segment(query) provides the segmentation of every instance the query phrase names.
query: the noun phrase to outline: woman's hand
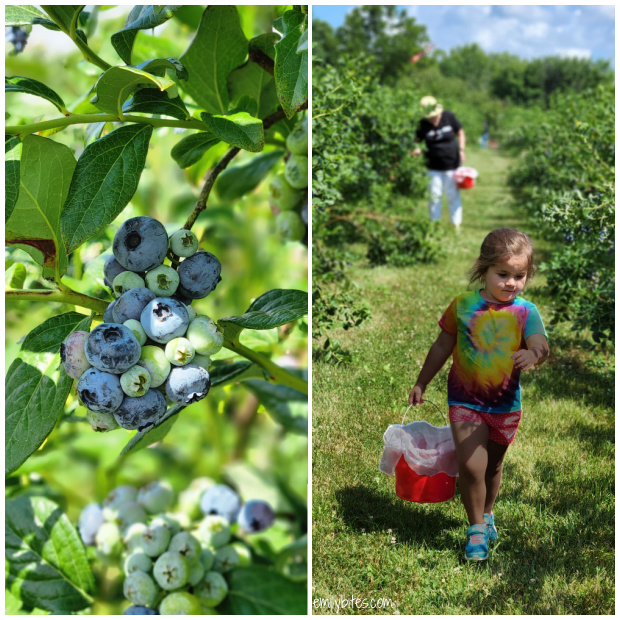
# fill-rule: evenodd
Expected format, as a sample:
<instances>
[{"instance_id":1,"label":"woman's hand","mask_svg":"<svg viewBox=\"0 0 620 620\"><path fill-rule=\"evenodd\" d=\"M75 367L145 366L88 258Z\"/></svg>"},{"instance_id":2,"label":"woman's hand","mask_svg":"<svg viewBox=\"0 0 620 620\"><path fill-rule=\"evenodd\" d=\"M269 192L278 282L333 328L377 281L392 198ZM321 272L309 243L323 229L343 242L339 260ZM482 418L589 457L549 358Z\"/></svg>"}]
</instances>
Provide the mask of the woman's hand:
<instances>
[{"instance_id":1,"label":"woman's hand","mask_svg":"<svg viewBox=\"0 0 620 620\"><path fill-rule=\"evenodd\" d=\"M418 156L422 154L422 150L420 148L416 148L409 153L414 156Z\"/></svg>"},{"instance_id":2,"label":"woman's hand","mask_svg":"<svg viewBox=\"0 0 620 620\"><path fill-rule=\"evenodd\" d=\"M416 384L410 393L409 398L409 404L416 406L423 402L422 397L425 390L420 384Z\"/></svg>"}]
</instances>

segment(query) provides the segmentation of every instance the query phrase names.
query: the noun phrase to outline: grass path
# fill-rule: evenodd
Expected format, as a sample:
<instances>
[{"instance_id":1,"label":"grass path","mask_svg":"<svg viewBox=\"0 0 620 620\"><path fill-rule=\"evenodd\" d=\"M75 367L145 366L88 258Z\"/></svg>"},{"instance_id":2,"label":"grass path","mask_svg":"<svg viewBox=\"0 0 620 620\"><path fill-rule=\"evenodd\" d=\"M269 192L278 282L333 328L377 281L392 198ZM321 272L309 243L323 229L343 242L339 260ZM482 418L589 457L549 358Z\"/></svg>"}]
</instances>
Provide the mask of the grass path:
<instances>
[{"instance_id":1,"label":"grass path","mask_svg":"<svg viewBox=\"0 0 620 620\"><path fill-rule=\"evenodd\" d=\"M313 362L313 599L365 599L370 607L383 597L391 600L393 607L358 609L350 603L339 613L462 614L614 614L614 450L613 375L606 366L612 359L594 358L573 346L568 332L550 331L551 356L545 365L523 374L524 417L516 440L507 453L503 481L495 511L500 537L487 562L467 564L463 557L466 516L457 492L455 500L439 504L412 504L396 498L393 480L378 471L384 432L390 423L400 422L411 386L430 346L439 333L437 321L452 298L467 287L466 274L486 233L499 226L519 227L533 237L538 263L549 249L516 210L504 182L509 161L496 151L473 151L468 162L481 173L474 190L463 192L464 224L460 236L446 230L446 257L436 264L407 268L368 268L362 256L351 272L372 310L373 320L362 328L335 334L353 355L353 363L338 367L318 361ZM523 297L536 303L547 325L552 315L542 276L538 276L526 287ZM448 363L428 387L426 396L445 411ZM440 425L436 410L423 404L415 417ZM335 613L335 609L319 608L317 602L314 613ZM415 205L424 217L424 205Z\"/></svg>"}]
</instances>

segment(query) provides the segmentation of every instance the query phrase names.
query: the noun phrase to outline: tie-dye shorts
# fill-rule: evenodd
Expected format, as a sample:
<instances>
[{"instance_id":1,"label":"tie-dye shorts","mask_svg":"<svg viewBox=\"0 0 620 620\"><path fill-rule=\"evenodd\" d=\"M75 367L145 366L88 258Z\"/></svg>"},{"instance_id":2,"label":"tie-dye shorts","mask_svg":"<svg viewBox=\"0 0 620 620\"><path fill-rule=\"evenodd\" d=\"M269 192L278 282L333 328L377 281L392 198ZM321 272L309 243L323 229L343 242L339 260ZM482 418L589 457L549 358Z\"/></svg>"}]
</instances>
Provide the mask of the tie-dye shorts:
<instances>
[{"instance_id":1,"label":"tie-dye shorts","mask_svg":"<svg viewBox=\"0 0 620 620\"><path fill-rule=\"evenodd\" d=\"M519 423L522 416L522 411L506 413L487 413L481 412L459 405L449 405L449 418L450 422L468 421L486 424L489 428L489 439L501 445L510 445L515 439Z\"/></svg>"}]
</instances>

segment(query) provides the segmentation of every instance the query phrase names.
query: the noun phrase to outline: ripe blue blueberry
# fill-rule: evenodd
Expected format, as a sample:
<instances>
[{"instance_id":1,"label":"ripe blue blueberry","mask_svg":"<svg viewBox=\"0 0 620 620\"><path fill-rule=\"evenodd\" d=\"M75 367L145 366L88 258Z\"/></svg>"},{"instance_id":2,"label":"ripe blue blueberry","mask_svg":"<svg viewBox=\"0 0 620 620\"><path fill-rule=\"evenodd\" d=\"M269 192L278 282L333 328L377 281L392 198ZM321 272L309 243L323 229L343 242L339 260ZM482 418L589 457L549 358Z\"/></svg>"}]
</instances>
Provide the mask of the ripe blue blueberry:
<instances>
[{"instance_id":1,"label":"ripe blue blueberry","mask_svg":"<svg viewBox=\"0 0 620 620\"><path fill-rule=\"evenodd\" d=\"M136 272L147 271L156 267L162 263L167 253L168 247L168 236L163 225L152 217L141 216L128 219L120 226L113 240L113 253L118 262L127 269Z\"/></svg>"},{"instance_id":2,"label":"ripe blue blueberry","mask_svg":"<svg viewBox=\"0 0 620 620\"><path fill-rule=\"evenodd\" d=\"M113 323L115 322L113 314L113 310L115 305L116 305L117 299L115 299L109 304L103 314L103 322L106 323Z\"/></svg>"},{"instance_id":3,"label":"ripe blue blueberry","mask_svg":"<svg viewBox=\"0 0 620 620\"><path fill-rule=\"evenodd\" d=\"M243 505L239 513L238 519L239 525L246 533L257 533L265 530L272 526L275 519L274 511L267 502L260 500L251 500Z\"/></svg>"},{"instance_id":4,"label":"ripe blue blueberry","mask_svg":"<svg viewBox=\"0 0 620 620\"><path fill-rule=\"evenodd\" d=\"M132 605L123 611L123 615L160 615L157 610L145 606L137 605Z\"/></svg>"},{"instance_id":5,"label":"ripe blue blueberry","mask_svg":"<svg viewBox=\"0 0 620 620\"><path fill-rule=\"evenodd\" d=\"M166 394L169 399L176 403L188 405L197 402L202 399L208 394L211 383L209 373L203 368L194 364L188 364L184 366L175 367L171 370L165 385Z\"/></svg>"},{"instance_id":6,"label":"ripe blue blueberry","mask_svg":"<svg viewBox=\"0 0 620 620\"><path fill-rule=\"evenodd\" d=\"M128 270L118 262L114 256L110 256L106 261L103 268L104 274L104 284L113 290L113 282L116 277L121 273Z\"/></svg>"},{"instance_id":7,"label":"ripe blue blueberry","mask_svg":"<svg viewBox=\"0 0 620 620\"><path fill-rule=\"evenodd\" d=\"M236 522L241 505L240 499L238 495L233 489L226 485L218 484L205 491L201 499L201 509L205 515L219 515L225 517L230 524Z\"/></svg>"},{"instance_id":8,"label":"ripe blue blueberry","mask_svg":"<svg viewBox=\"0 0 620 620\"><path fill-rule=\"evenodd\" d=\"M91 503L84 508L80 514L78 522L78 528L81 538L85 545L94 545L96 541L96 534L100 527L104 522L103 509L98 503Z\"/></svg>"},{"instance_id":9,"label":"ripe blue blueberry","mask_svg":"<svg viewBox=\"0 0 620 620\"><path fill-rule=\"evenodd\" d=\"M121 374L136 364L140 357L141 347L131 330L121 324L109 323L102 323L92 330L86 343L85 350L86 358L98 370L114 374Z\"/></svg>"},{"instance_id":10,"label":"ripe blue blueberry","mask_svg":"<svg viewBox=\"0 0 620 620\"><path fill-rule=\"evenodd\" d=\"M146 305L141 314L140 321L148 337L159 343L164 344L177 337L184 335L187 329L189 323L189 319L187 311L183 303L171 298L156 298Z\"/></svg>"},{"instance_id":11,"label":"ripe blue blueberry","mask_svg":"<svg viewBox=\"0 0 620 620\"><path fill-rule=\"evenodd\" d=\"M214 290L221 278L221 265L218 259L211 253L204 251L198 251L197 253L182 261L178 268L178 272L180 283L177 291L182 295L191 299L200 299L205 297Z\"/></svg>"},{"instance_id":12,"label":"ripe blue blueberry","mask_svg":"<svg viewBox=\"0 0 620 620\"><path fill-rule=\"evenodd\" d=\"M123 400L124 395L121 386L119 377L117 375L100 371L95 368L91 368L84 372L77 384L77 392L81 401L89 410L101 413L113 413L119 408Z\"/></svg>"},{"instance_id":13,"label":"ripe blue blueberry","mask_svg":"<svg viewBox=\"0 0 620 620\"><path fill-rule=\"evenodd\" d=\"M182 229L177 231L170 236L169 242L171 251L176 255L180 257L189 257L195 254L198 249L198 240L195 234L189 230Z\"/></svg>"},{"instance_id":14,"label":"ripe blue blueberry","mask_svg":"<svg viewBox=\"0 0 620 620\"><path fill-rule=\"evenodd\" d=\"M144 287L139 287L128 290L117 299L112 313L114 318L114 322L123 324L128 320L133 319L139 321L142 312L146 305L155 299L155 293Z\"/></svg>"},{"instance_id":15,"label":"ripe blue blueberry","mask_svg":"<svg viewBox=\"0 0 620 620\"><path fill-rule=\"evenodd\" d=\"M60 357L67 375L74 379L79 379L86 370L92 366L86 357L85 350L85 345L89 336L89 332L83 331L73 331L67 338L60 348Z\"/></svg>"},{"instance_id":16,"label":"ripe blue blueberry","mask_svg":"<svg viewBox=\"0 0 620 620\"><path fill-rule=\"evenodd\" d=\"M123 428L130 430L137 430L141 431L150 426L154 426L164 415L167 407L165 397L160 391L153 389L149 389L145 395L137 397L125 396L120 405L114 413L117 423Z\"/></svg>"}]
</instances>

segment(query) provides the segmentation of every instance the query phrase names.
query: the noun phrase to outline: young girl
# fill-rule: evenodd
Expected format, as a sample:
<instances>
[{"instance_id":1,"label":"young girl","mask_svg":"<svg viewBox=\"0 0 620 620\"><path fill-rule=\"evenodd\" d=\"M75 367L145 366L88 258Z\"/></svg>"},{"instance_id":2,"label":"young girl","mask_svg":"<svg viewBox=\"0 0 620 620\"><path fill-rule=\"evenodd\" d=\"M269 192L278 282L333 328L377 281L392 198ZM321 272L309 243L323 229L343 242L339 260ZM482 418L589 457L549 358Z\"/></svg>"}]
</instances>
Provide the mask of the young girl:
<instances>
[{"instance_id":1,"label":"young girl","mask_svg":"<svg viewBox=\"0 0 620 620\"><path fill-rule=\"evenodd\" d=\"M470 271L470 283L480 280L485 287L458 295L450 304L438 323L442 331L430 350L409 397L409 404L420 405L426 387L452 354L453 360L448 379L449 417L459 463L460 493L469 521L465 553L466 560L485 560L488 556L488 542L498 537L494 522L493 507L501 481L503 460L508 447L515 437L521 416L520 373L546 360L549 352L545 330L536 306L518 296L534 273L532 243L527 235L514 229L502 228L490 232L483 241L479 256Z\"/></svg>"}]
</instances>

